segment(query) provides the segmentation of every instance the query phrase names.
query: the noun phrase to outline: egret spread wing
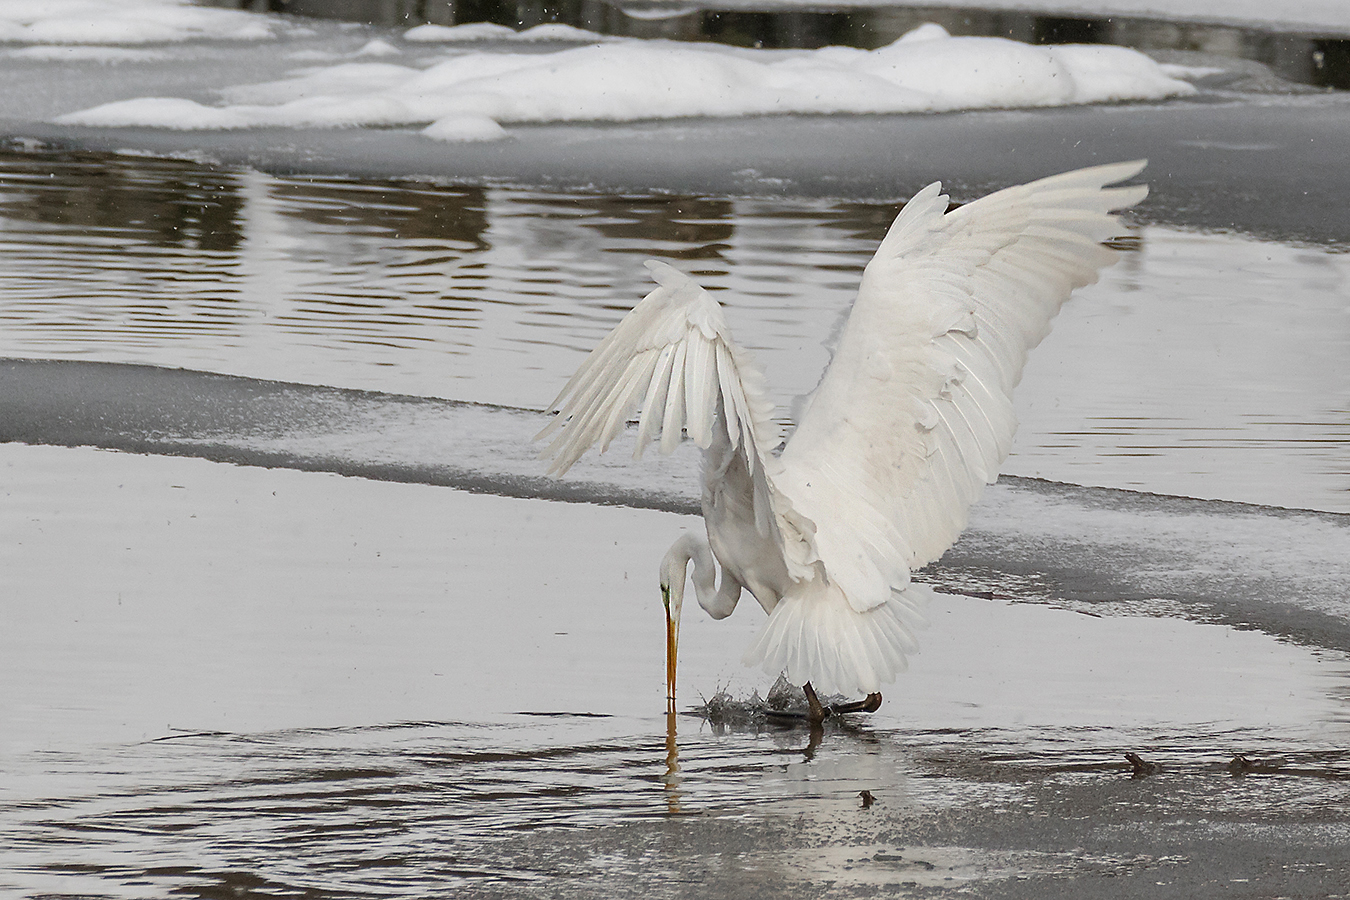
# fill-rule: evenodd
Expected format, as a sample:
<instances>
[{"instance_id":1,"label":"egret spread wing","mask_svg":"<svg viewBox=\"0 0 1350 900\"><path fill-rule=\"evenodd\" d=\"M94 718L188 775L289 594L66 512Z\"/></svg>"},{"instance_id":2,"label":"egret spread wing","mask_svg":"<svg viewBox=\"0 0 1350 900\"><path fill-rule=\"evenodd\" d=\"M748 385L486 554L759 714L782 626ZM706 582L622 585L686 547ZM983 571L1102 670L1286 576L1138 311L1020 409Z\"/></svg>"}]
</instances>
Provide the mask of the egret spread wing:
<instances>
[{"instance_id":1,"label":"egret spread wing","mask_svg":"<svg viewBox=\"0 0 1350 900\"><path fill-rule=\"evenodd\" d=\"M951 211L938 183L923 189L904 207L867 268L832 361L783 454L780 486L800 513L816 523L815 545L828 577L842 588L857 611L875 608L908 583L909 571L936 559L957 539L984 484L993 482L1011 445L1016 425L1011 398L1029 351L1048 333L1051 320L1073 289L1091 283L1116 254L1100 243L1120 232L1113 211L1135 204L1147 194L1145 186L1105 187L1139 173L1145 164L1134 162L1083 169L998 192Z\"/></svg>"},{"instance_id":2,"label":"egret spread wing","mask_svg":"<svg viewBox=\"0 0 1350 900\"><path fill-rule=\"evenodd\" d=\"M655 439L665 453L679 445L684 431L704 451L716 446L720 455L744 455L736 470L746 474L746 503L761 534L769 534L777 505L768 472L779 464L768 452L778 439L770 418L772 405L765 396L762 375L745 353L733 343L720 305L694 280L665 263L650 260L645 264L658 284L590 354L550 407L561 411L535 439L557 433L541 455L552 458L550 474L563 475L589 448L599 443L602 453L640 405L635 458Z\"/></svg>"},{"instance_id":3,"label":"egret spread wing","mask_svg":"<svg viewBox=\"0 0 1350 900\"><path fill-rule=\"evenodd\" d=\"M758 458L771 439L770 405L764 396L761 374L731 339L720 305L694 280L666 264L652 259L645 264L658 284L590 354L550 406L560 413L535 437L536 441L558 431L542 455L553 459L548 473L561 476L595 443L604 451L640 404L635 459L652 440L659 440L662 452L670 453L680 443L684 429L701 450L710 447L715 423L724 427L729 442Z\"/></svg>"}]
</instances>

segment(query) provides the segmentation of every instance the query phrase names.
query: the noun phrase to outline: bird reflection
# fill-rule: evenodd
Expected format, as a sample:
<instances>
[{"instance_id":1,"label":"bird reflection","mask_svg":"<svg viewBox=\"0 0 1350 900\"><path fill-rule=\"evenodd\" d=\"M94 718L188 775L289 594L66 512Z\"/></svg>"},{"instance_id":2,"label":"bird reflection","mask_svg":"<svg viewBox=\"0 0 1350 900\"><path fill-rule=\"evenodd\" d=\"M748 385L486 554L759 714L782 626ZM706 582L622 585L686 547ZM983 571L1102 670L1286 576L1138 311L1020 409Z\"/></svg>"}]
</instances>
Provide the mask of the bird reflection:
<instances>
[{"instance_id":1,"label":"bird reflection","mask_svg":"<svg viewBox=\"0 0 1350 900\"><path fill-rule=\"evenodd\" d=\"M809 725L809 733L808 744L803 750L803 762L811 762L814 758L824 736L824 729L822 723L812 721Z\"/></svg>"},{"instance_id":2,"label":"bird reflection","mask_svg":"<svg viewBox=\"0 0 1350 900\"><path fill-rule=\"evenodd\" d=\"M679 751L677 737L677 715L672 702L668 706L666 717L666 772L662 779L665 786L666 799L669 815L677 815L681 814L679 784L680 780Z\"/></svg>"}]
</instances>

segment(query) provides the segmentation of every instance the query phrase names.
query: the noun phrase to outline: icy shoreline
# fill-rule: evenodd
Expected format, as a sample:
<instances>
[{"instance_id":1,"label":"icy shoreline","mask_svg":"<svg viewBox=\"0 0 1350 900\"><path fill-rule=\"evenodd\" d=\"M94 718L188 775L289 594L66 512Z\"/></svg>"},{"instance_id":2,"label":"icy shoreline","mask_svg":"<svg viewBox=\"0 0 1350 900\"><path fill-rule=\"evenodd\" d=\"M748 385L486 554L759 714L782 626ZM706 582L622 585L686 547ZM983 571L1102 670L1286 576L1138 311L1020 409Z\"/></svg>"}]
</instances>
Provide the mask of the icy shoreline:
<instances>
[{"instance_id":1,"label":"icy shoreline","mask_svg":"<svg viewBox=\"0 0 1350 900\"><path fill-rule=\"evenodd\" d=\"M698 512L697 454L687 445L670 458L652 454L637 464L624 451L582 460L564 481L543 477L531 437L545 418L534 411L269 382L177 370L98 364L9 361L1 368L0 439L38 445L89 446L263 467L322 472L409 484L439 485L505 497L546 499L691 514ZM967 533L924 578L944 589L980 592L1079 609L1173 615L1262 630L1320 647L1350 652L1350 514L1322 513L1053 483L1034 479L1004 478L975 506Z\"/></svg>"}]
</instances>

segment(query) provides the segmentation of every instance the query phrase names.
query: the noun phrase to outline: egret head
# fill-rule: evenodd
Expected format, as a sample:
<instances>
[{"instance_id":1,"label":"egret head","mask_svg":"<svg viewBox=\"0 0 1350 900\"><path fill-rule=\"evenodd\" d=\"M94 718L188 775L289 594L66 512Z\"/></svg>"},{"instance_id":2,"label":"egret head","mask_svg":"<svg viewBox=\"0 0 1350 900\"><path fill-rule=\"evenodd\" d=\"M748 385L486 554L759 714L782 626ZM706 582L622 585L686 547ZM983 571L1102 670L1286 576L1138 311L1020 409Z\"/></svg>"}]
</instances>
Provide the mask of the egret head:
<instances>
[{"instance_id":1,"label":"egret head","mask_svg":"<svg viewBox=\"0 0 1350 900\"><path fill-rule=\"evenodd\" d=\"M677 651L680 619L689 563L694 562L693 580L701 605L708 606L716 592L714 559L708 543L695 535L686 533L679 538L663 558L660 569L660 583L666 616L667 640L667 652L668 712L674 709Z\"/></svg>"}]
</instances>

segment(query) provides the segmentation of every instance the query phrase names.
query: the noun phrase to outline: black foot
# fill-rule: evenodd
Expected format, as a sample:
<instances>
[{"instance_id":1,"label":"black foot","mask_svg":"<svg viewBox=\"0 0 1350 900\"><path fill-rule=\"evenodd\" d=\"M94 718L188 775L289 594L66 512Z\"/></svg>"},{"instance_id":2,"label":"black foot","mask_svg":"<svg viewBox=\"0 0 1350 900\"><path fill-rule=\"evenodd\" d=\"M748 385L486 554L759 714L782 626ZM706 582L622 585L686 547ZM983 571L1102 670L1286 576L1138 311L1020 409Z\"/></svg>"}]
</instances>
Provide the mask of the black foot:
<instances>
[{"instance_id":1,"label":"black foot","mask_svg":"<svg viewBox=\"0 0 1350 900\"><path fill-rule=\"evenodd\" d=\"M822 703L812 685L808 682L802 687L808 701L808 708L805 715L794 711L780 710L768 710L766 714L772 718L797 720L804 719L813 726L818 726L827 718L832 715L860 712L874 713L881 707L882 695L878 692L871 693L863 700L842 704L826 705Z\"/></svg>"},{"instance_id":2,"label":"black foot","mask_svg":"<svg viewBox=\"0 0 1350 900\"><path fill-rule=\"evenodd\" d=\"M880 692L875 692L870 694L863 700L842 704L835 705L830 708L830 712L837 714L859 712L875 713L880 707L882 702L882 696Z\"/></svg>"}]
</instances>

